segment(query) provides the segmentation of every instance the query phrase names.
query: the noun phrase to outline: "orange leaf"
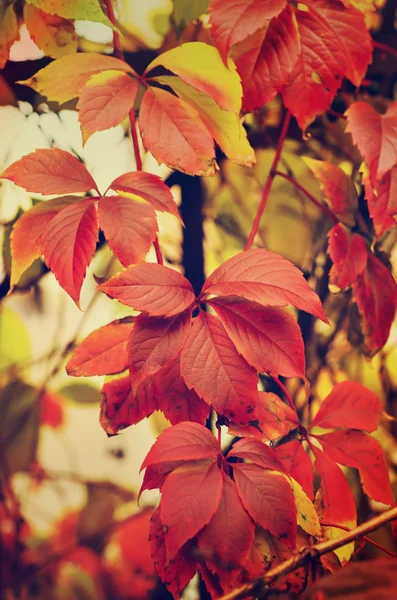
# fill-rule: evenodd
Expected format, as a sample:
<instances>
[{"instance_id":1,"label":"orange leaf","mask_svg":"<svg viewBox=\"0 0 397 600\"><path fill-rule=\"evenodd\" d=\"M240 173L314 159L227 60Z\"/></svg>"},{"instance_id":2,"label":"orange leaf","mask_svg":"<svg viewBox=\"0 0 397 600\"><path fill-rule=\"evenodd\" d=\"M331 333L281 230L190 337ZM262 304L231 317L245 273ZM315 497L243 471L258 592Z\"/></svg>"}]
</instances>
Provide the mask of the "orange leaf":
<instances>
[{"instance_id":1,"label":"orange leaf","mask_svg":"<svg viewBox=\"0 0 397 600\"><path fill-rule=\"evenodd\" d=\"M277 455L282 462L288 474L300 484L308 497L312 500L314 496L313 485L313 480L314 476L313 471L313 467L309 456L304 449L301 441L297 440L294 440L280 445L275 448L275 451Z\"/></svg>"},{"instance_id":2,"label":"orange leaf","mask_svg":"<svg viewBox=\"0 0 397 600\"><path fill-rule=\"evenodd\" d=\"M69 376L81 377L79 376L109 375L122 372L127 368L128 364L127 345L130 334L134 327L134 317L127 317L123 319L116 320L108 324L93 331L75 350L72 357L66 365L66 370Z\"/></svg>"},{"instance_id":3,"label":"orange leaf","mask_svg":"<svg viewBox=\"0 0 397 600\"><path fill-rule=\"evenodd\" d=\"M96 188L96 183L83 164L70 153L57 148L39 149L23 157L8 167L0 176L11 181L30 192L39 193L44 195L57 194L66 194L80 192L87 192Z\"/></svg>"},{"instance_id":4,"label":"orange leaf","mask_svg":"<svg viewBox=\"0 0 397 600\"><path fill-rule=\"evenodd\" d=\"M121 430L139 422L143 419L149 416L156 410L155 397L152 390L152 382L143 382L135 394L132 394L130 377L129 376L111 380L103 385L101 393L100 419L100 424L104 431L109 435L115 435Z\"/></svg>"},{"instance_id":5,"label":"orange leaf","mask_svg":"<svg viewBox=\"0 0 397 600\"><path fill-rule=\"evenodd\" d=\"M211 135L201 120L197 112L187 103L162 89L156 88L150 88L145 93L140 110L139 121L144 146L146 150L151 152L159 163L164 163L171 167L193 175L214 175L216 170L214 145Z\"/></svg>"},{"instance_id":6,"label":"orange leaf","mask_svg":"<svg viewBox=\"0 0 397 600\"><path fill-rule=\"evenodd\" d=\"M62 402L62 397L52 392L45 390L42 396L41 400L41 404L40 425L47 425L55 429L59 428L64 422L64 414Z\"/></svg>"},{"instance_id":7,"label":"orange leaf","mask_svg":"<svg viewBox=\"0 0 397 600\"><path fill-rule=\"evenodd\" d=\"M79 111L79 120L81 124L84 144L95 132L105 130L116 126L122 122L128 115L134 104L138 88L137 80L132 78L130 74L116 70L103 71L92 76L83 87L77 107Z\"/></svg>"},{"instance_id":8,"label":"orange leaf","mask_svg":"<svg viewBox=\"0 0 397 600\"><path fill-rule=\"evenodd\" d=\"M366 199L368 204L369 211L373 222L376 235L380 237L385 232L395 225L395 221L394 217L397 213L397 165L396 165L372 186L368 178L364 177L363 181L365 188Z\"/></svg>"},{"instance_id":9,"label":"orange leaf","mask_svg":"<svg viewBox=\"0 0 397 600\"><path fill-rule=\"evenodd\" d=\"M97 212L94 200L90 199L77 202L67 207L52 219L47 228L43 241L45 262L54 274L60 284L76 303L79 307L80 292L86 270L95 252L98 230Z\"/></svg>"},{"instance_id":10,"label":"orange leaf","mask_svg":"<svg viewBox=\"0 0 397 600\"><path fill-rule=\"evenodd\" d=\"M100 226L113 253L123 266L128 266L144 259L149 250L158 230L157 219L153 208L145 203L136 201L131 198L120 196L101 196L98 205L98 210Z\"/></svg>"},{"instance_id":11,"label":"orange leaf","mask_svg":"<svg viewBox=\"0 0 397 600\"><path fill-rule=\"evenodd\" d=\"M343 289L354 283L363 272L366 267L368 256L366 241L361 235L355 233L351 233L345 226L340 223L334 226L328 233L329 244L328 245L328 252L333 262L329 277L331 283Z\"/></svg>"}]
</instances>

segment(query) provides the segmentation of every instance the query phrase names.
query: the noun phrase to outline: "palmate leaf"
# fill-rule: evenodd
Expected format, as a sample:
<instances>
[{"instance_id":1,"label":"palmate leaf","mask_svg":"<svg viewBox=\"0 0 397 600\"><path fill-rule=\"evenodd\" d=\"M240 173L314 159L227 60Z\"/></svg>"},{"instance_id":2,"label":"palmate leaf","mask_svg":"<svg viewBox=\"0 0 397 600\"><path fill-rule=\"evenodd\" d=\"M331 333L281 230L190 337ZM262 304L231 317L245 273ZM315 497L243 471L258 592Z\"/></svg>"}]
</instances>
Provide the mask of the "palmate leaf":
<instances>
[{"instance_id":1,"label":"palmate leaf","mask_svg":"<svg viewBox=\"0 0 397 600\"><path fill-rule=\"evenodd\" d=\"M275 452L278 457L284 466L287 473L300 484L303 489L311 501L314 498L313 483L314 476L312 463L309 456L304 449L301 441L297 440L293 440L275 447Z\"/></svg>"},{"instance_id":2,"label":"palmate leaf","mask_svg":"<svg viewBox=\"0 0 397 600\"><path fill-rule=\"evenodd\" d=\"M368 256L367 245L365 240L360 234L352 233L343 225L339 222L328 232L328 251L333 263L329 277L331 283L343 289L357 281L358 277L362 274L366 267Z\"/></svg>"},{"instance_id":3,"label":"palmate leaf","mask_svg":"<svg viewBox=\"0 0 397 600\"><path fill-rule=\"evenodd\" d=\"M55 14L50 14L31 4L25 4L23 8L23 17L30 36L39 48L48 56L55 58L60 58L66 55L76 53L78 46L78 41L73 22Z\"/></svg>"}]
</instances>

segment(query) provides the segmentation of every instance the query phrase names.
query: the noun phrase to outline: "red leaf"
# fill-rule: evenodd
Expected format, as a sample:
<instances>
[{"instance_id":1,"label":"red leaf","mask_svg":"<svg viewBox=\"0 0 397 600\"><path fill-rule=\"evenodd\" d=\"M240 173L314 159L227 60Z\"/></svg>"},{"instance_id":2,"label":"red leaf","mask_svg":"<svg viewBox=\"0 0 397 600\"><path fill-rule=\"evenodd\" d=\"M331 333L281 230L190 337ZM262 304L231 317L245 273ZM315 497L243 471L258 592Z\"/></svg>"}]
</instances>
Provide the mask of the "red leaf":
<instances>
[{"instance_id":1,"label":"red leaf","mask_svg":"<svg viewBox=\"0 0 397 600\"><path fill-rule=\"evenodd\" d=\"M157 408L163 412L165 417L174 425L186 421L192 421L204 425L210 413L210 407L198 396L194 390L189 390L180 374L180 368L179 361L174 361L156 374L156 390Z\"/></svg>"},{"instance_id":2,"label":"red leaf","mask_svg":"<svg viewBox=\"0 0 397 600\"><path fill-rule=\"evenodd\" d=\"M132 78L130 74L124 73L118 70L107 70L93 75L83 87L77 107L79 111L79 120L81 124L84 144L95 132L105 130L116 126L122 122L128 115L134 104L138 88L137 80Z\"/></svg>"},{"instance_id":3,"label":"red leaf","mask_svg":"<svg viewBox=\"0 0 397 600\"><path fill-rule=\"evenodd\" d=\"M286 0L211 0L209 7L212 36L225 63L231 46L245 39L256 32L260 28L265 26L268 21L279 14L286 4Z\"/></svg>"},{"instance_id":4,"label":"red leaf","mask_svg":"<svg viewBox=\"0 0 397 600\"><path fill-rule=\"evenodd\" d=\"M166 553L164 529L160 519L160 509L158 508L154 513L151 519L150 536L151 553L154 564L158 574L161 579L175 599L179 599L183 590L195 574L197 567L197 562L189 553L189 548L186 547L177 554L172 561L168 563Z\"/></svg>"},{"instance_id":5,"label":"red leaf","mask_svg":"<svg viewBox=\"0 0 397 600\"><path fill-rule=\"evenodd\" d=\"M302 442L297 440L294 440L280 445L275 448L275 452L283 464L289 475L299 483L305 492L309 499L313 500L314 496L313 485L313 467L309 456L305 451L302 445Z\"/></svg>"},{"instance_id":6,"label":"red leaf","mask_svg":"<svg viewBox=\"0 0 397 600\"><path fill-rule=\"evenodd\" d=\"M289 83L282 93L284 103L296 118L301 128L305 129L315 116L323 112L330 104L341 84L342 79L345 75L355 86L359 86L372 57L372 48L371 39L366 27L364 15L353 7L344 8L338 0L312 0L308 6L303 8L298 5L296 12L301 42L301 53L291 74Z\"/></svg>"},{"instance_id":7,"label":"red leaf","mask_svg":"<svg viewBox=\"0 0 397 600\"><path fill-rule=\"evenodd\" d=\"M57 429L64 424L64 412L63 408L62 397L52 392L45 390L41 398L41 402L40 425L47 425L55 429Z\"/></svg>"},{"instance_id":8,"label":"red leaf","mask_svg":"<svg viewBox=\"0 0 397 600\"><path fill-rule=\"evenodd\" d=\"M234 476L241 501L243 505L255 522L265 528L291 548L295 548L296 534L296 507L290 483L282 474L262 468L256 465L244 464L235 464L234 469Z\"/></svg>"},{"instance_id":9,"label":"red leaf","mask_svg":"<svg viewBox=\"0 0 397 600\"><path fill-rule=\"evenodd\" d=\"M101 393L100 423L105 432L110 435L117 434L119 431L139 422L156 410L155 398L152 389L152 381L145 382L139 387L135 395L132 394L130 376L112 380L103 385Z\"/></svg>"},{"instance_id":10,"label":"red leaf","mask_svg":"<svg viewBox=\"0 0 397 600\"><path fill-rule=\"evenodd\" d=\"M166 462L183 460L184 461L196 461L200 459L216 458L220 453L220 449L214 436L203 426L196 423L184 422L167 429L161 434L152 447L146 457L141 467L141 470L153 464L157 464Z\"/></svg>"},{"instance_id":11,"label":"red leaf","mask_svg":"<svg viewBox=\"0 0 397 600\"><path fill-rule=\"evenodd\" d=\"M357 304L362 318L362 330L364 337L363 345L365 353L369 356L374 356L387 342L397 306L397 289L396 284L388 268L373 254L369 252L367 265L364 272L353 285L353 298Z\"/></svg>"},{"instance_id":12,"label":"red leaf","mask_svg":"<svg viewBox=\"0 0 397 600\"><path fill-rule=\"evenodd\" d=\"M279 16L273 19L267 28L263 28L257 35L257 41L251 49L239 56L236 62L237 68L242 80L243 90L243 110L251 111L262 106L274 98L288 82L292 71L300 52L300 42L299 33L295 17L291 7L287 6Z\"/></svg>"},{"instance_id":13,"label":"red leaf","mask_svg":"<svg viewBox=\"0 0 397 600\"><path fill-rule=\"evenodd\" d=\"M286 435L299 426L299 421L296 412L283 402L276 394L263 392L259 392L256 413L257 419L254 423L246 425L242 425L230 423L228 427L228 432L239 437L253 437L263 441L275 440Z\"/></svg>"},{"instance_id":14,"label":"red leaf","mask_svg":"<svg viewBox=\"0 0 397 600\"><path fill-rule=\"evenodd\" d=\"M139 121L144 146L146 150L151 152L159 163L164 163L171 167L192 175L214 175L216 170L214 145L212 137L195 110L187 103L162 89L156 88L150 88L145 93L140 110Z\"/></svg>"},{"instance_id":15,"label":"red leaf","mask_svg":"<svg viewBox=\"0 0 397 600\"><path fill-rule=\"evenodd\" d=\"M276 308L264 308L258 304L233 297L215 299L211 303L232 341L241 355L259 372L266 372L272 375L282 375L286 377L298 376L304 378L305 365L304 348L301 332L294 317L287 312Z\"/></svg>"},{"instance_id":16,"label":"red leaf","mask_svg":"<svg viewBox=\"0 0 397 600\"><path fill-rule=\"evenodd\" d=\"M209 523L219 506L223 488L223 479L221 471L216 463L209 464L188 465L180 467L171 473L167 478L162 488L162 497L160 505L160 516L165 536L165 542L167 553L167 560L172 560L182 546L196 535L203 527Z\"/></svg>"},{"instance_id":17,"label":"red leaf","mask_svg":"<svg viewBox=\"0 0 397 600\"><path fill-rule=\"evenodd\" d=\"M397 213L397 164L378 181L376 181L373 188L368 178L363 178L363 182L365 186L365 192L369 210L374 226L376 236L380 236L396 224L394 217Z\"/></svg>"},{"instance_id":18,"label":"red leaf","mask_svg":"<svg viewBox=\"0 0 397 600\"><path fill-rule=\"evenodd\" d=\"M318 296L310 289L301 272L294 265L277 254L263 249L255 249L238 254L225 262L212 273L204 284L202 291L204 298L211 294L226 296L232 295L242 297L266 306L285 306L289 304L314 315L327 322Z\"/></svg>"},{"instance_id":19,"label":"red leaf","mask_svg":"<svg viewBox=\"0 0 397 600\"><path fill-rule=\"evenodd\" d=\"M125 317L127 318L116 320L95 330L77 347L67 365L66 370L69 376L73 376L78 377L82 376L109 375L122 372L128 367L127 345L130 334L134 327L134 317Z\"/></svg>"},{"instance_id":20,"label":"red leaf","mask_svg":"<svg viewBox=\"0 0 397 600\"><path fill-rule=\"evenodd\" d=\"M312 422L311 427L320 427L324 429L337 428L347 428L364 430L370 432L375 431L378 427L383 408L377 395L360 383L351 381L346 381L336 385L332 391L325 399L322 403L318 412Z\"/></svg>"},{"instance_id":21,"label":"red leaf","mask_svg":"<svg viewBox=\"0 0 397 600\"><path fill-rule=\"evenodd\" d=\"M219 413L234 421L245 423L255 418L255 410L257 395L257 374L239 354L217 317L201 312L194 320L192 328L181 354L181 373L188 387L194 389L197 393L201 397Z\"/></svg>"},{"instance_id":22,"label":"red leaf","mask_svg":"<svg viewBox=\"0 0 397 600\"><path fill-rule=\"evenodd\" d=\"M379 114L371 105L363 102L354 102L345 113L347 117L347 124L346 131L351 133L354 141L369 167L372 182L374 183L376 179L380 179L397 163L397 102L392 103L384 115Z\"/></svg>"},{"instance_id":23,"label":"red leaf","mask_svg":"<svg viewBox=\"0 0 397 600\"><path fill-rule=\"evenodd\" d=\"M138 503L140 498L140 497L145 490L159 489L161 491L162 486L166 479L169 474L170 473L179 467L183 465L183 461L170 461L172 462L161 463L153 465L146 467L142 484L139 492L138 499Z\"/></svg>"},{"instance_id":24,"label":"red leaf","mask_svg":"<svg viewBox=\"0 0 397 600\"><path fill-rule=\"evenodd\" d=\"M352 233L343 225L340 223L334 226L328 233L329 244L328 245L328 252L332 260L333 264L329 275L331 283L343 289L354 283L363 272L366 266L368 255L366 241L361 235Z\"/></svg>"},{"instance_id":25,"label":"red leaf","mask_svg":"<svg viewBox=\"0 0 397 600\"><path fill-rule=\"evenodd\" d=\"M393 496L386 464L382 449L377 441L364 432L352 430L338 431L322 435L317 438L323 447L323 451L326 457L340 464L358 469L364 492L374 500L388 504L393 504Z\"/></svg>"},{"instance_id":26,"label":"red leaf","mask_svg":"<svg viewBox=\"0 0 397 600\"><path fill-rule=\"evenodd\" d=\"M91 199L78 202L66 207L51 220L46 230L43 242L44 257L47 265L54 274L59 283L78 305L81 287L85 276L86 270L95 252L98 230L98 222L95 202Z\"/></svg>"},{"instance_id":27,"label":"red leaf","mask_svg":"<svg viewBox=\"0 0 397 600\"><path fill-rule=\"evenodd\" d=\"M182 312L191 306L195 299L194 291L189 281L182 275L173 269L153 263L143 263L126 269L97 287L109 296L118 300L124 304L138 310L146 312L151 316L172 316Z\"/></svg>"},{"instance_id":28,"label":"red leaf","mask_svg":"<svg viewBox=\"0 0 397 600\"><path fill-rule=\"evenodd\" d=\"M98 208L100 226L113 253L123 266L128 266L144 259L149 250L158 230L157 220L153 208L145 203L137 202L130 198L122 196L102 196L99 201Z\"/></svg>"},{"instance_id":29,"label":"red leaf","mask_svg":"<svg viewBox=\"0 0 397 600\"><path fill-rule=\"evenodd\" d=\"M223 481L223 492L218 509L210 521L198 535L198 547L201 555L212 572L218 574L222 587L226 591L233 589L234 581L247 560L253 542L255 529L254 523L243 507L237 492L236 484L222 471Z\"/></svg>"},{"instance_id":30,"label":"red leaf","mask_svg":"<svg viewBox=\"0 0 397 600\"><path fill-rule=\"evenodd\" d=\"M156 373L179 355L184 344L189 334L191 323L190 310L170 318L149 317L143 314L138 317L128 343L128 357L133 389L142 381L151 375Z\"/></svg>"},{"instance_id":31,"label":"red leaf","mask_svg":"<svg viewBox=\"0 0 397 600\"><path fill-rule=\"evenodd\" d=\"M182 221L179 212L172 194L168 186L156 175L140 171L135 172L129 172L124 174L117 178L110 184L109 188L118 192L125 192L146 200L155 210L172 214Z\"/></svg>"},{"instance_id":32,"label":"red leaf","mask_svg":"<svg viewBox=\"0 0 397 600\"><path fill-rule=\"evenodd\" d=\"M21 276L30 266L33 262L43 254L43 239L46 228L53 218L63 209L74 202L79 200L79 197L70 196L66 196L46 201L40 202L27 211L18 219L13 227L11 235L11 251L12 259L11 288L18 283Z\"/></svg>"},{"instance_id":33,"label":"red leaf","mask_svg":"<svg viewBox=\"0 0 397 600\"><path fill-rule=\"evenodd\" d=\"M236 442L228 453L226 458L235 457L241 458L248 460L254 464L266 469L274 470L286 473L284 466L273 449L258 440L248 439L242 439Z\"/></svg>"},{"instance_id":34,"label":"red leaf","mask_svg":"<svg viewBox=\"0 0 397 600\"><path fill-rule=\"evenodd\" d=\"M11 181L30 192L45 194L68 194L78 192L87 192L96 188L96 183L82 163L70 153L57 148L39 149L23 157L8 167L0 176Z\"/></svg>"},{"instance_id":35,"label":"red leaf","mask_svg":"<svg viewBox=\"0 0 397 600\"><path fill-rule=\"evenodd\" d=\"M318 181L324 200L338 219L347 225L353 227L355 223L354 215L358 207L357 193L352 179L338 166L326 161L310 159L305 157L305 161Z\"/></svg>"}]
</instances>

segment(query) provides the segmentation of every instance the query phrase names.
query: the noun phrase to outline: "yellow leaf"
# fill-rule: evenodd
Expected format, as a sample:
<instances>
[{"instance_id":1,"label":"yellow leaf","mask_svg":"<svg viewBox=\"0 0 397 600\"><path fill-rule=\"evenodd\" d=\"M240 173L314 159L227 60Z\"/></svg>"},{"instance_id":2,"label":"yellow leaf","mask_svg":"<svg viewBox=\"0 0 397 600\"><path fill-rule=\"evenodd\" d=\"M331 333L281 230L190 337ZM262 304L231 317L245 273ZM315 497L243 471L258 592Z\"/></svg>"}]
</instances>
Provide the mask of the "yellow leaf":
<instances>
[{"instance_id":1,"label":"yellow leaf","mask_svg":"<svg viewBox=\"0 0 397 600\"><path fill-rule=\"evenodd\" d=\"M296 504L298 525L310 535L318 538L321 537L321 528L318 516L313 504L308 497L298 482L291 478L292 486Z\"/></svg>"},{"instance_id":2,"label":"yellow leaf","mask_svg":"<svg viewBox=\"0 0 397 600\"><path fill-rule=\"evenodd\" d=\"M0 19L1 23L0 30L0 68L3 68L9 57L9 51L12 45L19 37L19 29L16 15L12 3L6 8L0 5Z\"/></svg>"},{"instance_id":3,"label":"yellow leaf","mask_svg":"<svg viewBox=\"0 0 397 600\"><path fill-rule=\"evenodd\" d=\"M112 27L111 23L102 10L100 0L27 0L27 2L48 13L53 15L57 15L67 19L92 21L101 23Z\"/></svg>"},{"instance_id":4,"label":"yellow leaf","mask_svg":"<svg viewBox=\"0 0 397 600\"><path fill-rule=\"evenodd\" d=\"M52 101L56 101L61 104L78 96L86 83L95 74L107 70L116 70L134 73L133 69L124 62L116 58L94 53L78 54L65 56L51 63L47 66L39 71L30 79L17 82L29 86Z\"/></svg>"},{"instance_id":5,"label":"yellow leaf","mask_svg":"<svg viewBox=\"0 0 397 600\"><path fill-rule=\"evenodd\" d=\"M31 350L31 346L29 334L24 324L17 313L7 306L3 306L0 312L0 372L4 372L13 367L16 368L30 359ZM4 373L0 376L2 381Z\"/></svg>"},{"instance_id":6,"label":"yellow leaf","mask_svg":"<svg viewBox=\"0 0 397 600\"><path fill-rule=\"evenodd\" d=\"M251 167L255 162L255 153L248 141L245 129L242 125L239 117L236 113L224 110L210 97L196 90L192 87L183 82L180 78L171 76L162 76L154 78L161 83L170 86L177 94L181 99L193 106L199 114L201 119L217 143L229 159L240 164Z\"/></svg>"},{"instance_id":7,"label":"yellow leaf","mask_svg":"<svg viewBox=\"0 0 397 600\"><path fill-rule=\"evenodd\" d=\"M158 66L163 66L179 76L184 81L199 91L213 98L220 108L237 113L241 110L242 87L234 62L230 59L226 68L217 49L202 42L189 42L159 55L147 68L146 73Z\"/></svg>"},{"instance_id":8,"label":"yellow leaf","mask_svg":"<svg viewBox=\"0 0 397 600\"><path fill-rule=\"evenodd\" d=\"M39 48L45 52L45 54L54 58L59 58L63 56L77 52L77 35L74 29L73 22L58 16L48 14L32 5L26 4L24 7L24 15L25 23L33 40Z\"/></svg>"}]
</instances>

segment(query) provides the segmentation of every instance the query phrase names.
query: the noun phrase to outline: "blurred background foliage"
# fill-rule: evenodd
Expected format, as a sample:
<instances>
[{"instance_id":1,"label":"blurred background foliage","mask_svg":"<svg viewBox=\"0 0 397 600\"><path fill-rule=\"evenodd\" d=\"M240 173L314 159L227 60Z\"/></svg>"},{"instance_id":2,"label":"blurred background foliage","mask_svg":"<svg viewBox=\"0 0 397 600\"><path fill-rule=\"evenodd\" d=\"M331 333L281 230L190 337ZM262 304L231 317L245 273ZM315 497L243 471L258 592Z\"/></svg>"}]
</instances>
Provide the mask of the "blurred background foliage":
<instances>
[{"instance_id":1,"label":"blurred background foliage","mask_svg":"<svg viewBox=\"0 0 397 600\"><path fill-rule=\"evenodd\" d=\"M101 378L70 380L63 369L72 349L94 329L131 312L95 291L95 278L116 273L121 268L101 239L84 285L81 313L39 259L25 274L12 295L8 295L10 267L9 237L13 222L38 199L5 180L0 185L0 211L2 258L0 266L0 390L0 576L6 599L120 599L167 598L167 593L156 579L147 540L150 514L157 501L157 493L145 493L138 507L137 496L141 480L138 467L157 436L169 423L158 413L119 435L107 439L98 423ZM335 383L347 379L362 382L379 395L388 415L376 434L386 453L393 485L396 490L397 426L391 417L397 417L397 327L395 323L386 347L369 362L362 353L358 313L350 301L350 290L338 294L328 286L327 232L333 224L290 183L280 177L275 180L255 243L279 253L297 265L323 300L331 328L303 313L298 316L306 346L308 377L312 384L309 406L315 411ZM34 149L56 146L77 154L86 164L101 188L135 165L126 124L94 135L83 148L74 102L60 107L46 102L29 88L17 85L49 62L49 58L78 51L112 53L112 31L106 24L80 21L47 27L44 42L32 29L28 5L18 2L19 23L9 23L8 2L0 2L0 44L7 45L12 27L19 27L20 39L11 45L10 58L0 76L0 170ZM161 175L171 188L186 223L184 231L174 217L159 214L160 242L167 263L184 272L198 290L207 274L243 248L257 210L262 187L269 171L282 120L282 106L278 99L243 120L258 161L253 169L237 166L219 154L220 171L212 179L193 178L159 165L146 154L143 169ZM126 59L140 73L156 55L184 41L209 41L206 0L117 0L115 4ZM354 181L360 195L360 157L344 132L344 123L330 112L314 121L305 140L296 124L291 127L282 157L282 170L297 179L318 201L322 201L320 188L303 157L310 157L338 164ZM334 101L333 110L342 114L352 97L365 99L382 110L391 99L396 99L397 60L376 51L364 89L355 90L345 85ZM375 40L397 47L393 0L366 15ZM382 509L362 496L356 472L348 473L357 499L361 521ZM397 274L397 231L394 227L378 242L378 249L388 253ZM300 381L291 380L287 383L304 421L309 416L305 393ZM389 531L381 530L372 535L386 546L394 547ZM196 582L184 593L184 598L197 598ZM374 556L374 549L366 547L361 556ZM262 380L268 390L273 392L271 381ZM64 32L61 42L54 32Z\"/></svg>"}]
</instances>

